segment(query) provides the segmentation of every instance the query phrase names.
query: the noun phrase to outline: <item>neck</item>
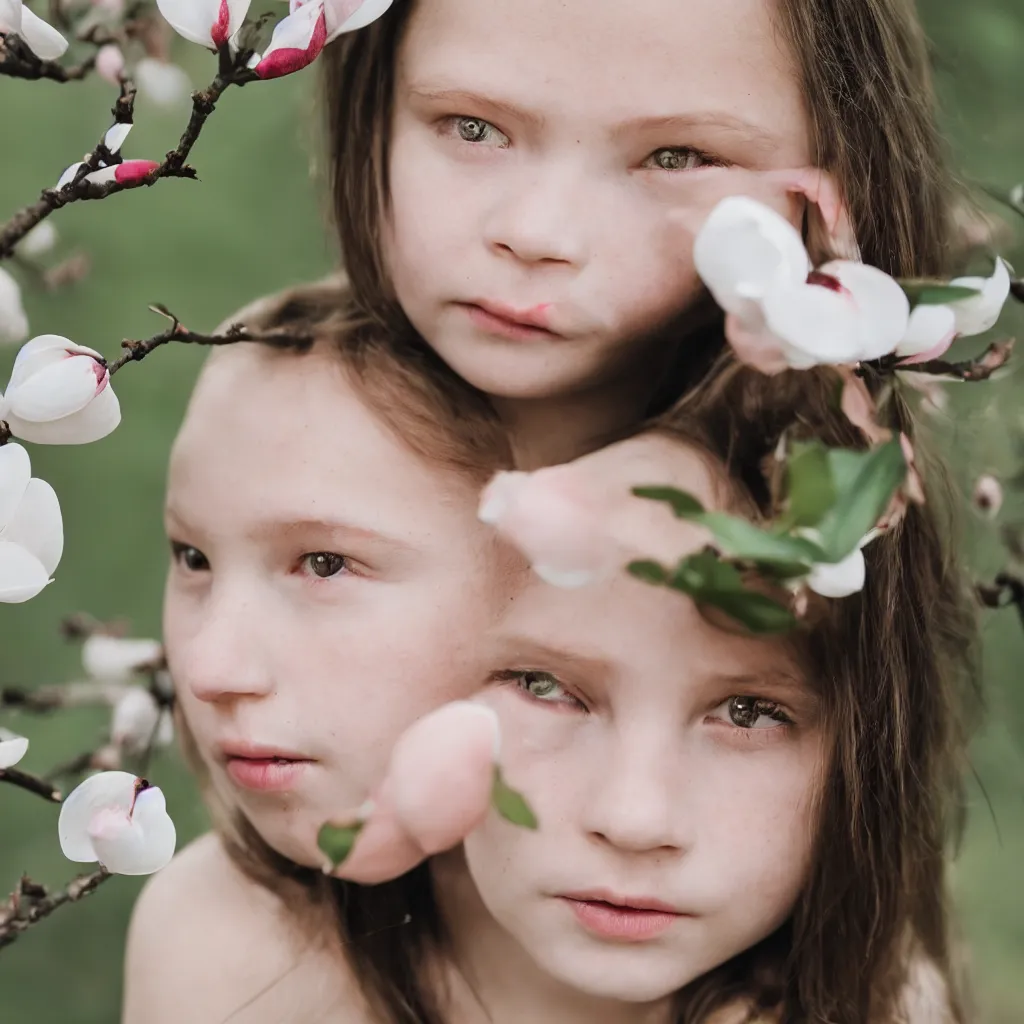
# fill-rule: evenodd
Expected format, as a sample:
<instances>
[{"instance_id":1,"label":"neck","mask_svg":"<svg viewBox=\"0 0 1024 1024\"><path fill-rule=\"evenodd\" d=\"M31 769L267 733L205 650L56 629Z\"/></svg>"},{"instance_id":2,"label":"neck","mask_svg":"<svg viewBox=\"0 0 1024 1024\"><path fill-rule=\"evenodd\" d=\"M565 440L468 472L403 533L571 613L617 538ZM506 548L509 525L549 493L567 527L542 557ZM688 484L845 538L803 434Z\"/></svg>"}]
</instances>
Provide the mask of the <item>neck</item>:
<instances>
[{"instance_id":1,"label":"neck","mask_svg":"<svg viewBox=\"0 0 1024 1024\"><path fill-rule=\"evenodd\" d=\"M628 1003L595 997L574 989L543 971L520 944L490 915L480 898L467 869L463 853L459 848L430 861L436 896L450 939L450 962L446 966L448 1007L444 1018L455 1024L564 1024L671 1024L671 996L654 1004Z\"/></svg>"}]
</instances>

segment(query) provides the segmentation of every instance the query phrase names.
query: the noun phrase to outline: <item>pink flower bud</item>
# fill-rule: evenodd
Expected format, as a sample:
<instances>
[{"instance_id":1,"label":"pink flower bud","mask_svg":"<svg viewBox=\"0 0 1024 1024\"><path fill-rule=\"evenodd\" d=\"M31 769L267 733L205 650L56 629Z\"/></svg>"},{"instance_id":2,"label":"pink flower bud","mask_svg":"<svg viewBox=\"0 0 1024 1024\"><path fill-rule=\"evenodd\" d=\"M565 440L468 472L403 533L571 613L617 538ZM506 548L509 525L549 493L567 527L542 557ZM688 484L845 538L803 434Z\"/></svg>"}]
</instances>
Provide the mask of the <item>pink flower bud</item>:
<instances>
[{"instance_id":1,"label":"pink flower bud","mask_svg":"<svg viewBox=\"0 0 1024 1024\"><path fill-rule=\"evenodd\" d=\"M96 71L102 78L114 85L119 84L121 75L125 66L124 56L120 48L115 44L106 44L99 49L96 56Z\"/></svg>"},{"instance_id":2,"label":"pink flower bud","mask_svg":"<svg viewBox=\"0 0 1024 1024\"><path fill-rule=\"evenodd\" d=\"M1004 497L1002 487L998 479L994 475L984 474L977 479L974 487L972 499L974 506L985 515L990 518L996 518L1002 506Z\"/></svg>"}]
</instances>

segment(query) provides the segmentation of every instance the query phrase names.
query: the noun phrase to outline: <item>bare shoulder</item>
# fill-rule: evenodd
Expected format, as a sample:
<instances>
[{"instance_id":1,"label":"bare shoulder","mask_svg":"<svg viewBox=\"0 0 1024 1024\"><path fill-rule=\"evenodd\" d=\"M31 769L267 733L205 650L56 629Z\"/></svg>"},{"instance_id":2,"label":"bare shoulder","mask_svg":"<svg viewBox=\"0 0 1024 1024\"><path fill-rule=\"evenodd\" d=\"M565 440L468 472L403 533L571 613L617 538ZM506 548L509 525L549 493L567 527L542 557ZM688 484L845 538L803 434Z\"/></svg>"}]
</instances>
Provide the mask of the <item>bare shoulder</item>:
<instances>
[{"instance_id":1,"label":"bare shoulder","mask_svg":"<svg viewBox=\"0 0 1024 1024\"><path fill-rule=\"evenodd\" d=\"M287 1024L334 1020L354 1024L371 1024L338 945L307 934L279 897L249 879L233 864L216 834L207 834L181 851L168 867L150 879L135 906L128 935L122 1024Z\"/></svg>"}]
</instances>

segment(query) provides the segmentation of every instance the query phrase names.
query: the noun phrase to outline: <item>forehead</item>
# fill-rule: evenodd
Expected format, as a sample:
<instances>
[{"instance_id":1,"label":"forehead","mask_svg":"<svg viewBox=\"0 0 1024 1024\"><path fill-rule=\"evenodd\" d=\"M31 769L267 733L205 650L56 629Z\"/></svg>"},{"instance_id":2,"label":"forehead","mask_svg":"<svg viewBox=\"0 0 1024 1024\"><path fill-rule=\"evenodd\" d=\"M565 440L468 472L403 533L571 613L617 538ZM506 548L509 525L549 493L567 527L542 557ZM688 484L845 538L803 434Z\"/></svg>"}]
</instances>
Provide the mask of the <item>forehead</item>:
<instances>
[{"instance_id":1,"label":"forehead","mask_svg":"<svg viewBox=\"0 0 1024 1024\"><path fill-rule=\"evenodd\" d=\"M467 77L525 103L533 96L538 104L558 101L566 108L599 112L610 121L635 117L672 117L698 109L725 110L767 127L804 124L803 101L793 63L774 23L769 0L486 0L418 0L404 39L400 71L407 82L421 77L455 82Z\"/></svg>"},{"instance_id":2,"label":"forehead","mask_svg":"<svg viewBox=\"0 0 1024 1024\"><path fill-rule=\"evenodd\" d=\"M435 525L442 512L462 504L471 515L477 487L459 474L418 458L359 398L356 384L336 355L318 348L308 354L274 353L254 345L238 345L214 354L203 370L173 450L169 475L169 499L173 505L188 503L190 511L248 517L282 515L332 518L355 512L394 531L399 522L415 523L419 516Z\"/></svg>"}]
</instances>

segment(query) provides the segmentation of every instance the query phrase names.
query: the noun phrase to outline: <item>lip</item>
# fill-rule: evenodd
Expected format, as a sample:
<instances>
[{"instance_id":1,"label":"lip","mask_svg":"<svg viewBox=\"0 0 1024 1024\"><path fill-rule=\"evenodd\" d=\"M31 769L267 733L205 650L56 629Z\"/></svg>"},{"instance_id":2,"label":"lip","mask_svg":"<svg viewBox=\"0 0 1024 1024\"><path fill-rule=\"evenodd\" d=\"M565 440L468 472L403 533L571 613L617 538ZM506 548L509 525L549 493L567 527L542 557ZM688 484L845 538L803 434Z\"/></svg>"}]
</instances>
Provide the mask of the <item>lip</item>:
<instances>
[{"instance_id":1,"label":"lip","mask_svg":"<svg viewBox=\"0 0 1024 1024\"><path fill-rule=\"evenodd\" d=\"M486 300L475 300L471 302L457 303L461 308L465 309L473 322L481 329L489 333L518 340L531 340L559 338L563 336L550 327L549 304L543 304L524 309L520 309Z\"/></svg>"},{"instance_id":2,"label":"lip","mask_svg":"<svg viewBox=\"0 0 1024 1024\"><path fill-rule=\"evenodd\" d=\"M298 752L282 748L242 742L220 743L219 748L226 772L232 781L243 788L257 791L278 792L293 789L313 761Z\"/></svg>"},{"instance_id":3,"label":"lip","mask_svg":"<svg viewBox=\"0 0 1024 1024\"><path fill-rule=\"evenodd\" d=\"M644 897L628 897L603 891L565 894L557 897L569 906L577 920L587 930L600 938L625 942L644 942L658 937L687 915L656 899Z\"/></svg>"}]
</instances>

